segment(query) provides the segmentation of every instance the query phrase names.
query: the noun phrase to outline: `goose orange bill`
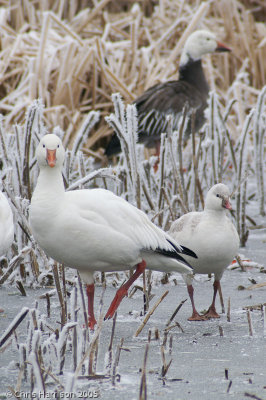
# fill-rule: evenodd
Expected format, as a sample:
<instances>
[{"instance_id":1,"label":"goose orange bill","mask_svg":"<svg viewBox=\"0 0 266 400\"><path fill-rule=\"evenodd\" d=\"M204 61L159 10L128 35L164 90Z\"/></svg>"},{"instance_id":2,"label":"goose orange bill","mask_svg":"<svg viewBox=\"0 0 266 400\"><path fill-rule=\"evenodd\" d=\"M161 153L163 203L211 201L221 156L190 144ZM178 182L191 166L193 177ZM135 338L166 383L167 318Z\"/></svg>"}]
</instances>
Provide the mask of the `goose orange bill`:
<instances>
[{"instance_id":1,"label":"goose orange bill","mask_svg":"<svg viewBox=\"0 0 266 400\"><path fill-rule=\"evenodd\" d=\"M221 42L217 41L217 46L215 50L215 51L220 52L225 52L230 51L228 52L232 51L231 48L230 48Z\"/></svg>"},{"instance_id":2,"label":"goose orange bill","mask_svg":"<svg viewBox=\"0 0 266 400\"><path fill-rule=\"evenodd\" d=\"M53 150L47 149L47 153L46 158L48 164L52 169L55 166L56 162L56 150Z\"/></svg>"}]
</instances>

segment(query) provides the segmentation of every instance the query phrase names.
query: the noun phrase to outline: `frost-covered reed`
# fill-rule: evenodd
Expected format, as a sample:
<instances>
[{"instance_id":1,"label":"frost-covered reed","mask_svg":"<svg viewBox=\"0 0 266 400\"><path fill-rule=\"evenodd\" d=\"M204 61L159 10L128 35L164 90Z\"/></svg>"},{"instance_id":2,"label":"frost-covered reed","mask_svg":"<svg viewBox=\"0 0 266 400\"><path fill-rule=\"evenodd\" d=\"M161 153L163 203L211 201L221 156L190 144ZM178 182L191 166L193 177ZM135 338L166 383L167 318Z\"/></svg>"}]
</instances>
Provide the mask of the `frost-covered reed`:
<instances>
[{"instance_id":1,"label":"frost-covered reed","mask_svg":"<svg viewBox=\"0 0 266 400\"><path fill-rule=\"evenodd\" d=\"M47 107L44 116L46 126L51 130L58 125L65 132L70 143L74 140L77 129L82 125L85 113L92 110L99 110L102 116L98 129L92 132L88 141L88 147L96 146L96 151L106 143L105 137L112 132L104 122L104 117L112 112L111 94L120 92L126 103L130 103L147 88L158 82L176 78L180 54L185 41L189 34L195 29L210 29L234 50L230 57L220 55L204 59L204 65L212 91L216 87L223 104L234 98L238 101L233 105L234 111L230 122L233 138L237 138L248 110L255 105L259 89L265 84L265 30L258 17L263 2L256 0L250 8L248 1L225 0L200 2L195 0L167 0L156 2L150 0L140 1L81 1L25 0L25 2L2 2L0 12L1 34L0 62L1 68L1 89L0 112L6 116L5 124L8 129L15 123L22 123L27 107L35 98L42 98Z\"/></svg>"},{"instance_id":2,"label":"frost-covered reed","mask_svg":"<svg viewBox=\"0 0 266 400\"><path fill-rule=\"evenodd\" d=\"M264 186L265 164L263 160L265 153L264 141L265 133L265 87L259 94L257 104L246 117L238 141L232 138L229 124L230 116L233 111L231 102L225 110L221 105L217 94L211 93L207 115L207 121L199 134L192 134L185 146L182 140L182 133L186 118L186 109L183 110L179 131L173 132L170 117L167 132L162 133L160 155L157 173L154 168L156 157L146 158L144 146L138 143L137 116L134 104L125 106L120 95L113 95L114 112L106 118L107 123L115 130L121 140L122 152L117 164L106 168L101 168L98 159L84 154L83 149L93 127L98 121L99 113L93 111L88 114L76 136L71 148L67 148L63 173L66 190L74 190L79 188L104 187L123 197L147 213L154 222L167 230L171 222L189 210L199 210L204 208L204 198L209 188L218 181L228 185L235 196L233 216L243 247L247 240L249 227L256 227L256 217L250 215L250 198L257 214L263 216L265 212ZM56 277L56 269L52 269L53 264L36 244L32 236L28 222L28 208L38 175L38 169L35 158L35 150L40 138L48 131L44 121L44 106L40 100L35 100L29 108L23 126L15 125L11 131L5 131L1 124L0 156L2 161L1 177L2 189L6 192L13 207L15 226L15 241L8 255L8 263L3 268L0 282L17 283L23 292L23 285L38 285L47 283ZM53 131L62 137L63 141L67 141L67 135L57 128Z\"/></svg>"}]
</instances>

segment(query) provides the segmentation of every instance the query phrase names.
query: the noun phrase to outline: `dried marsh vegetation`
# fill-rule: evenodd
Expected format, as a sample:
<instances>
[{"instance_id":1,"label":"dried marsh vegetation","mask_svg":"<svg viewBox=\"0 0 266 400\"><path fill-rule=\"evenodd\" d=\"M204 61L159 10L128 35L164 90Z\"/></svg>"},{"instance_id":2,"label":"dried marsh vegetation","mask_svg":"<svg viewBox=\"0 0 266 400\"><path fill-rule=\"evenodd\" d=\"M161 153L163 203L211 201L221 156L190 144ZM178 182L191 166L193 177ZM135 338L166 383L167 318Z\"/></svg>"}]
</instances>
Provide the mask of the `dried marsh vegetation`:
<instances>
[{"instance_id":1,"label":"dried marsh vegetation","mask_svg":"<svg viewBox=\"0 0 266 400\"><path fill-rule=\"evenodd\" d=\"M58 125L66 132L65 142L74 137L77 129L81 125L86 113L91 110L99 110L102 116L108 115L112 110L111 93L120 92L126 102L131 102L146 89L157 82L176 78L180 53L185 40L194 29L203 28L209 29L232 47L233 52L229 57L220 55L206 58L204 62L206 74L212 90L216 89L223 105L234 97L237 101L233 108L230 127L234 138L239 136L246 115L256 102L258 91L265 83L265 41L266 29L264 24L255 20L252 12L241 1L223 0L212 2L162 0L157 2L143 1L118 5L106 0L91 2L89 9L83 1L34 1L23 0L22 2L10 1L2 1L0 12L1 40L0 63L0 112L5 115L5 124L6 128L15 123L23 121L27 106L36 98L42 98L45 105L45 122L49 129ZM87 146L96 150L107 142L98 140L111 132L101 117L97 130L91 133Z\"/></svg>"},{"instance_id":2,"label":"dried marsh vegetation","mask_svg":"<svg viewBox=\"0 0 266 400\"><path fill-rule=\"evenodd\" d=\"M47 304L47 317L41 313L38 301L30 308L23 308L12 321L0 340L1 351L8 351L11 337L15 339L15 351L19 353L17 382L9 388L12 394L26 386L35 391L72 392L85 382L93 382L91 387L99 396L99 387L95 382L107 379L108 384L106 392L117 385L120 378L120 355L130 351L124 344L124 339L115 337L116 315L109 336L103 336L104 326L102 315L103 293L100 302L98 324L94 333L88 333L85 301L80 278L49 259L33 240L28 222L28 207L37 178L38 171L34 154L40 137L48 131L58 134L68 149L63 173L67 191L79 188L104 187L127 199L147 213L154 222L167 230L171 221L191 209L203 209L205 193L215 182L224 181L235 195L233 217L244 246L250 229L258 228L265 213L265 102L266 96L264 62L265 56L265 26L255 18L248 2L221 0L213 2L170 0L131 2L113 2L106 0L94 1L90 8L85 8L85 1L0 1L1 48L0 53L0 111L3 115L0 126L0 172L2 187L12 204L15 223L15 239L6 259L1 260L0 284L16 285L21 294L25 296L28 287L53 286L53 290L44 294ZM144 147L136 144L137 134L137 120L135 107L127 104L151 85L177 76L179 56L186 37L196 28L208 28L234 49L231 55L206 57L204 64L211 90L207 122L198 136L193 133L185 149L181 141L187 114L183 112L178 132L172 132L170 118L168 129L162 136L160 157L157 174L153 168L156 158L147 159ZM181 301L161 332L156 328L154 339L149 332L142 365L139 398L147 398L147 390L149 349L155 342L161 356L160 379L166 383L168 370L177 358L173 348L173 336L169 330L177 326L183 334L183 328L173 319L185 301ZM168 290L153 305L151 290L154 282L168 283L169 275L160 278L148 271L143 277L143 286L135 286L129 296L141 289L144 299L143 313L147 313L135 334L137 336L150 324L149 318L167 295ZM102 148L113 129L117 132L122 144L122 154L117 164L111 168L98 168ZM125 277L120 274L100 274L96 277L97 283L119 286ZM61 322L50 321L52 296L58 295ZM100 370L98 365L103 346L111 340ZM27 320L27 328L23 338L17 336L16 329ZM250 335L253 335L252 321L249 317ZM220 336L224 336L223 329L219 324ZM225 326L225 338L230 332ZM264 304L264 330L265 334L265 308Z\"/></svg>"}]
</instances>

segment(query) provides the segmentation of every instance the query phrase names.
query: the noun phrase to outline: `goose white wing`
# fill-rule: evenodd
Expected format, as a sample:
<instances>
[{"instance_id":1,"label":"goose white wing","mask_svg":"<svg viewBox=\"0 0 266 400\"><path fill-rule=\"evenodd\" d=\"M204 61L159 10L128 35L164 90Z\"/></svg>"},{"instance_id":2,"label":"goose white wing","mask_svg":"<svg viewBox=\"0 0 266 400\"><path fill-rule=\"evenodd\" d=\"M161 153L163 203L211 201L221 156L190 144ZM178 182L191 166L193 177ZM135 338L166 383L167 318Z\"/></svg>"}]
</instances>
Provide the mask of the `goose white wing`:
<instances>
[{"instance_id":1,"label":"goose white wing","mask_svg":"<svg viewBox=\"0 0 266 400\"><path fill-rule=\"evenodd\" d=\"M66 192L66 198L72 201L70 202L76 205L79 216L83 219L101 225L105 229L111 232L118 232L134 242L139 249L148 249L155 250L159 248L163 250L173 250L173 247L168 240L174 241L168 235L159 228L154 225L144 213L123 199L115 195L111 192L103 189L93 189L91 190L81 190ZM175 243L175 244L181 252L181 248Z\"/></svg>"},{"instance_id":2,"label":"goose white wing","mask_svg":"<svg viewBox=\"0 0 266 400\"><path fill-rule=\"evenodd\" d=\"M181 245L182 243L181 239L183 239L183 242L187 243L187 238L191 238L192 237L195 230L202 220L203 216L203 212L191 212L184 215L172 223L171 227L169 231L169 234L173 236L176 240L180 240Z\"/></svg>"}]
</instances>

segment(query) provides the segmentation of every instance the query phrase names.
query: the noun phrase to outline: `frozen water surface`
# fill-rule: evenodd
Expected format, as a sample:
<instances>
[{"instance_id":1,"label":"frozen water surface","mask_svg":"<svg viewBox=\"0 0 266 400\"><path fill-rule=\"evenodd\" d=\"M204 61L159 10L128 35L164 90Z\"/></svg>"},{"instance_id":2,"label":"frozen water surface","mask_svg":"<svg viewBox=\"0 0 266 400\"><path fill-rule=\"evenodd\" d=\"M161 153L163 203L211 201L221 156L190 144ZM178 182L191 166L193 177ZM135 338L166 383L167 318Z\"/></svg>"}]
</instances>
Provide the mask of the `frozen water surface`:
<instances>
[{"instance_id":1,"label":"frozen water surface","mask_svg":"<svg viewBox=\"0 0 266 400\"><path fill-rule=\"evenodd\" d=\"M165 325L180 302L188 297L184 282L178 277L176 286L171 283L154 287L151 292L155 295L151 302L151 307L166 290L170 291L151 317L139 336L135 338L135 332L143 320L139 313L143 306L142 296L139 290L132 298L125 298L119 307L115 330L113 345L113 360L115 356L116 348L122 337L124 342L116 372L115 384L112 385L111 379L99 379L95 380L79 379L75 387L76 398L80 397L93 396L94 390L101 399L138 399L144 355L149 329L152 331L146 368L147 399L162 399L198 400L227 399L266 398L266 342L263 312L259 309L250 310L253 330L253 337L249 332L246 307L266 302L266 286L250 290L237 290L241 286L246 288L252 285L251 280L261 283L266 281L265 273L261 273L259 268L253 267L242 273L240 269L226 270L222 280L223 293L226 309L229 297L231 302L231 321L227 322L227 315L223 314L219 320L210 320L202 322L188 322L187 318L191 312L190 302L186 301L172 322L178 321L183 331L178 326L169 331L165 347L166 364L173 359L164 380L161 375L162 365L161 346L163 342ZM14 288L2 287L0 292L1 306L4 310L0 317L1 333L5 330L12 320L23 307L33 308L36 300L39 305L40 315L46 314L46 300L38 297L48 289L27 289L27 297L20 296ZM6 398L5 393L9 385L15 388L19 371L17 364L19 357L18 344L26 341L26 330L29 319L28 315L16 330L16 337L12 336L9 346L0 354L1 398ZM241 251L246 257L264 265L265 251L265 238L263 232L251 234L246 248ZM197 309L202 311L210 305L212 294L212 285L207 276L198 276L194 284ZM106 351L107 353L113 321L105 321L100 335L96 374L104 374ZM56 321L60 321L60 308L56 296L51 299L51 318L46 321L53 327L60 327ZM66 364L64 368L64 375L56 375L64 384L68 378L67 371L72 372L72 357L68 346ZM106 310L115 292L114 288L108 286L104 294L104 310ZM99 285L96 289L96 310L102 293L102 289ZM29 391L29 382L22 381L20 390ZM159 330L160 339L155 339L155 329ZM53 386L46 383L46 390L50 390ZM219 298L217 299L217 308L220 312ZM168 345L172 334L172 348ZM46 327L45 334L47 339L48 332Z\"/></svg>"}]
</instances>

